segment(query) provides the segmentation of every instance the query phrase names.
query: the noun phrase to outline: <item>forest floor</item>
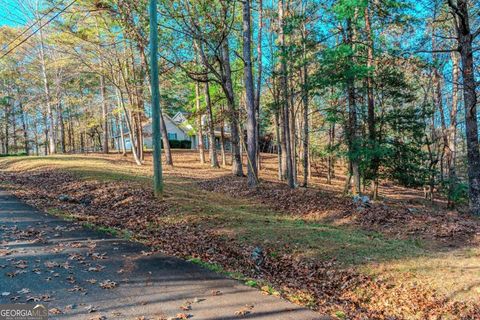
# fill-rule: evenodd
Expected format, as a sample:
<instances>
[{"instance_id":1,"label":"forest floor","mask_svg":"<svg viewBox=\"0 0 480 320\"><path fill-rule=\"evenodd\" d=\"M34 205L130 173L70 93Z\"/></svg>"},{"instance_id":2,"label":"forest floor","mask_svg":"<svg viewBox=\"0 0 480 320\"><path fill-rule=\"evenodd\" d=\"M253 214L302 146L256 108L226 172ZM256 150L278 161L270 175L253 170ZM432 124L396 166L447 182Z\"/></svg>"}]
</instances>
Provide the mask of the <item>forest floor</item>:
<instances>
[{"instance_id":1,"label":"forest floor","mask_svg":"<svg viewBox=\"0 0 480 320\"><path fill-rule=\"evenodd\" d=\"M311 188L288 189L284 184L276 182L276 156L262 155L261 185L255 192L247 189L245 178L230 176L229 168L215 169L198 163L197 154L189 151L174 151L174 168L165 167L165 192L162 202L153 197L151 187L151 159L147 157L145 165L140 167L121 155L68 155L44 157L13 157L0 159L0 187L7 189L31 204L58 216L82 221L85 225L144 243L165 253L188 259L257 287L267 294L280 295L292 301L342 319L470 319L480 317L480 220L458 211L445 209L445 204L441 199L432 204L424 200L421 190L406 189L385 182L380 189L381 199L368 206L353 203L351 198L342 196L343 177L339 175L332 185L327 185L315 170Z\"/></svg>"}]
</instances>

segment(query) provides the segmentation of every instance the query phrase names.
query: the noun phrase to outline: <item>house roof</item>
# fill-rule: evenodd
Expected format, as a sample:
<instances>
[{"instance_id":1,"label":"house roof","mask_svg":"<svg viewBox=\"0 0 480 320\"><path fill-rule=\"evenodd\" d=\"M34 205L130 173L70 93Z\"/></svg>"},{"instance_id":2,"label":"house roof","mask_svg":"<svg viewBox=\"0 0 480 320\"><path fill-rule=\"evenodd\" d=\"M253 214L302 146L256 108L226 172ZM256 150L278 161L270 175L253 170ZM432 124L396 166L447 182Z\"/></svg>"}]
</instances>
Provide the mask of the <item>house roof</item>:
<instances>
[{"instance_id":1,"label":"house roof","mask_svg":"<svg viewBox=\"0 0 480 320\"><path fill-rule=\"evenodd\" d=\"M175 116L171 117L167 114L163 114L165 121L169 121L187 136L196 136L196 131L191 124L190 124L185 116L185 113L179 111ZM152 124L150 119L144 123L142 127L144 131L144 133L151 134L151 128ZM230 129L224 128L224 137L229 138L231 137ZM219 128L215 128L214 132L216 137L221 137L221 132ZM124 131L124 136L129 134L128 127ZM120 135L116 135L114 138L118 137Z\"/></svg>"},{"instance_id":2,"label":"house roof","mask_svg":"<svg viewBox=\"0 0 480 320\"><path fill-rule=\"evenodd\" d=\"M168 115L167 114L163 114L165 121L169 121L187 136L191 136L191 134L186 130L189 130L185 128L180 125L175 121ZM144 123L143 123L142 127L144 131L144 133L150 133L151 135L151 131L152 123L150 118L149 120ZM124 136L129 134L129 132L128 128L125 128L124 131ZM118 135L114 136L116 137L120 136Z\"/></svg>"}]
</instances>

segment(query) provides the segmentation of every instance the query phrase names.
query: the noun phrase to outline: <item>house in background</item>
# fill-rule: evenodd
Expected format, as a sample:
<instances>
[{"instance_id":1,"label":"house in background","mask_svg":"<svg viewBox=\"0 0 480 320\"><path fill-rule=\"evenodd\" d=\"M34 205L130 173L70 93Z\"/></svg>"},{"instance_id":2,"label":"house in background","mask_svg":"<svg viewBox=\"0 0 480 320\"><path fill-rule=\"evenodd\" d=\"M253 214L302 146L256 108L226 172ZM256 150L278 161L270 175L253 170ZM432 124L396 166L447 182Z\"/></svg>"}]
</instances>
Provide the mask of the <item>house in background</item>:
<instances>
[{"instance_id":1,"label":"house in background","mask_svg":"<svg viewBox=\"0 0 480 320\"><path fill-rule=\"evenodd\" d=\"M181 112L177 112L172 118L164 113L164 117L168 138L171 143L172 148L178 147L178 143L181 141L183 146L190 144L190 149L198 149L198 138L196 130L189 122L185 114ZM151 149L152 147L152 125L151 121L149 121L143 125L143 136L144 148ZM208 149L208 137L206 127L206 117L202 117L204 148ZM225 126L224 131L224 142L227 150L230 150L230 140L231 134L229 128ZM125 149L131 149L131 144L128 129L124 128ZM221 136L221 128L215 128L215 138L217 147L220 148ZM120 135L114 138L116 148L120 149Z\"/></svg>"},{"instance_id":2,"label":"house in background","mask_svg":"<svg viewBox=\"0 0 480 320\"><path fill-rule=\"evenodd\" d=\"M209 137L207 117L208 116L204 115L201 120L203 129L203 144L205 149L209 149ZM223 140L225 145L225 149L229 151L231 150L231 131L229 126L225 125L223 127ZM218 151L221 147L222 133L222 127L217 125L214 129L216 147ZM197 142L198 137L195 134L195 141ZM194 148L196 149L199 147L197 146Z\"/></svg>"},{"instance_id":3,"label":"house in background","mask_svg":"<svg viewBox=\"0 0 480 320\"><path fill-rule=\"evenodd\" d=\"M194 148L195 133L192 126L187 122L183 115L184 121L182 119L179 115L180 111L174 118L178 119L177 121L165 114L163 115L166 127L169 142L170 141L189 141L192 149ZM151 149L153 144L152 143L152 125L151 121L149 121L143 125L143 140L144 148ZM124 134L125 146L127 150L131 148L131 143L128 128L124 128ZM118 149L120 145L119 135L115 140L115 145ZM182 122L177 122L178 120L182 120Z\"/></svg>"}]
</instances>

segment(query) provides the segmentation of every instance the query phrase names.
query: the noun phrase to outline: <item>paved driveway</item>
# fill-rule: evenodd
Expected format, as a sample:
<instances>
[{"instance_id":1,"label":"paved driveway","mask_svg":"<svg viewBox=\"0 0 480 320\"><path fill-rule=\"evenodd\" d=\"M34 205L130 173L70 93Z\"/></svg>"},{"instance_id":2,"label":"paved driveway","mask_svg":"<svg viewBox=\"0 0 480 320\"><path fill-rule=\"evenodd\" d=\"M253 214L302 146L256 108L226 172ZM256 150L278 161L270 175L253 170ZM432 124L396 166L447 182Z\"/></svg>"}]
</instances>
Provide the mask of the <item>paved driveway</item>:
<instances>
[{"instance_id":1,"label":"paved driveway","mask_svg":"<svg viewBox=\"0 0 480 320\"><path fill-rule=\"evenodd\" d=\"M159 254L149 254L148 249L142 245L86 229L76 223L64 221L41 212L23 203L6 192L0 190L0 303L46 303L52 313L51 319L172 319L187 317L194 320L247 319L309 320L326 318L278 298L264 295L259 291L179 259Z\"/></svg>"}]
</instances>

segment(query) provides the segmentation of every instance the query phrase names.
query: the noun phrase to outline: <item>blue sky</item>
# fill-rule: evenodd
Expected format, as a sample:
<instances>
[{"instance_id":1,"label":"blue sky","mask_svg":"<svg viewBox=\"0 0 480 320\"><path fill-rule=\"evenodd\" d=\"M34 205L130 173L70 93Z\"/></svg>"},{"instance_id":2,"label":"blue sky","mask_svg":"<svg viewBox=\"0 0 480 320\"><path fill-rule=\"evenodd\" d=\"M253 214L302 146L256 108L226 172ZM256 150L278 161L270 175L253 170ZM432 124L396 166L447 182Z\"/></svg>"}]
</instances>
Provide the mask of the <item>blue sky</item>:
<instances>
[{"instance_id":1,"label":"blue sky","mask_svg":"<svg viewBox=\"0 0 480 320\"><path fill-rule=\"evenodd\" d=\"M33 1L23 0L0 0L0 27L5 25L10 26L20 26L29 24L28 11L28 5L34 3Z\"/></svg>"}]
</instances>

